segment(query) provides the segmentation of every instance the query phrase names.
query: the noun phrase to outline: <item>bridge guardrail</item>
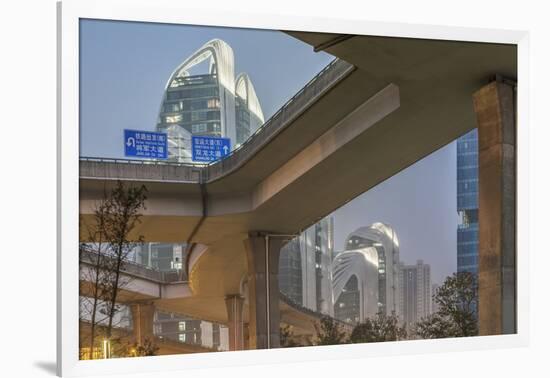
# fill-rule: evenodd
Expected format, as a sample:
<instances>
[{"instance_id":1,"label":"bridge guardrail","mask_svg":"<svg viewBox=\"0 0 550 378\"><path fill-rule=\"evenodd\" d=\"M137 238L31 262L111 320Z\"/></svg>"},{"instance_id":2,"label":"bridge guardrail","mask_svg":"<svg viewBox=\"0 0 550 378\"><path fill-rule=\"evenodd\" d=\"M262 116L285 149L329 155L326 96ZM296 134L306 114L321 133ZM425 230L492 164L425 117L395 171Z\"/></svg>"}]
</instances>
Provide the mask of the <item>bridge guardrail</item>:
<instances>
[{"instance_id":1,"label":"bridge guardrail","mask_svg":"<svg viewBox=\"0 0 550 378\"><path fill-rule=\"evenodd\" d=\"M124 261L122 271L127 274L152 281L165 284L169 283L180 282L178 270L162 271L158 269L144 265L131 261ZM98 253L87 249L80 249L80 262L91 265L96 264ZM101 257L104 258L112 259L112 257L102 254ZM184 281L185 279L185 271L184 273Z\"/></svg>"},{"instance_id":2,"label":"bridge guardrail","mask_svg":"<svg viewBox=\"0 0 550 378\"><path fill-rule=\"evenodd\" d=\"M280 290L279 295L280 300L296 310L303 312L310 315L310 316L318 318L319 320L325 317L329 317L334 322L345 330L349 332L353 329L353 325L331 316L317 311L312 310L296 302L282 292Z\"/></svg>"}]
</instances>

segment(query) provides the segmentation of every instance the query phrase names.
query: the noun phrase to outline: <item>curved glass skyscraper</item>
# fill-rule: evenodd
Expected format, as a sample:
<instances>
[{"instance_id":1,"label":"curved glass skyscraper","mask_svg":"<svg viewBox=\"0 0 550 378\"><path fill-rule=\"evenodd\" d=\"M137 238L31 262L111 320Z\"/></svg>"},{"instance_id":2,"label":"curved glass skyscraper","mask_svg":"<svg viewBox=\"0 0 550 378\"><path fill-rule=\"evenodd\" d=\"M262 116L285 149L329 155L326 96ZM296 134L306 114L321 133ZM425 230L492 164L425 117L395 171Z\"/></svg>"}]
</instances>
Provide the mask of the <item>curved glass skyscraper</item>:
<instances>
[{"instance_id":1,"label":"curved glass skyscraper","mask_svg":"<svg viewBox=\"0 0 550 378\"><path fill-rule=\"evenodd\" d=\"M157 122L157 131L168 133L168 160L180 162L191 162L191 135L197 135L230 138L232 148L241 144L263 124L264 118L260 104L251 81L246 73L242 73L235 77L233 51L229 45L220 39L215 39L206 43L177 67L170 77L166 85ZM191 71L197 69L202 63L206 63L206 72L191 75Z\"/></svg>"},{"instance_id":2,"label":"curved glass skyscraper","mask_svg":"<svg viewBox=\"0 0 550 378\"><path fill-rule=\"evenodd\" d=\"M334 312L336 317L345 321L362 322L366 316L371 316L379 312L389 315L394 314L400 317L399 282L399 243L395 231L388 225L381 223L375 223L370 226L357 229L346 238L344 251L339 253L335 258L333 264Z\"/></svg>"},{"instance_id":3,"label":"curved glass skyscraper","mask_svg":"<svg viewBox=\"0 0 550 378\"><path fill-rule=\"evenodd\" d=\"M349 323L359 323L364 321L368 317L374 316L379 310L378 306L379 294L379 282L378 278L379 264L378 252L375 247L358 247L360 248L343 251L336 256L333 262L333 282L334 312L336 318Z\"/></svg>"},{"instance_id":4,"label":"curved glass skyscraper","mask_svg":"<svg viewBox=\"0 0 550 378\"><path fill-rule=\"evenodd\" d=\"M370 247L374 247L378 254L378 303L379 311L389 315L393 313L399 316L399 286L398 282L399 276L399 242L396 233L389 225L377 222L367 227L362 227L356 230L347 237L345 244L346 250L352 250Z\"/></svg>"}]
</instances>

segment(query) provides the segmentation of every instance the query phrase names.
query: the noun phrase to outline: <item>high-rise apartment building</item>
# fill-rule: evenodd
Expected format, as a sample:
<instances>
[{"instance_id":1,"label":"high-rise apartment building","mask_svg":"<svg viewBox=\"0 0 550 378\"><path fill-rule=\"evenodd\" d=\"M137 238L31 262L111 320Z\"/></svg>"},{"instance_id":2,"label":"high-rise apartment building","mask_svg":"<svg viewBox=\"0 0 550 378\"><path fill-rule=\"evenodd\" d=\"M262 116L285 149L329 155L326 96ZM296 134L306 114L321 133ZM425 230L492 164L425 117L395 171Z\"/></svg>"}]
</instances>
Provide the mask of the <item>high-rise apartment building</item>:
<instances>
[{"instance_id":1,"label":"high-rise apartment building","mask_svg":"<svg viewBox=\"0 0 550 378\"><path fill-rule=\"evenodd\" d=\"M475 129L457 139L457 209L460 220L457 231L457 272L470 272L477 276L478 270L478 242L479 232L478 209L478 136L477 129Z\"/></svg>"},{"instance_id":2,"label":"high-rise apartment building","mask_svg":"<svg viewBox=\"0 0 550 378\"><path fill-rule=\"evenodd\" d=\"M422 260L418 260L416 265L408 265L400 264L399 275L401 318L405 324L411 325L432 314L432 288L430 266L429 264L424 264Z\"/></svg>"},{"instance_id":3,"label":"high-rise apartment building","mask_svg":"<svg viewBox=\"0 0 550 378\"><path fill-rule=\"evenodd\" d=\"M168 136L168 160L180 162L191 162L191 135L221 137L230 138L232 148L239 146L263 124L264 118L260 104L251 81L246 73L241 73L235 78L233 49L222 40L214 39L205 44L177 67L167 82L160 109L156 129L160 132L165 132Z\"/></svg>"}]
</instances>

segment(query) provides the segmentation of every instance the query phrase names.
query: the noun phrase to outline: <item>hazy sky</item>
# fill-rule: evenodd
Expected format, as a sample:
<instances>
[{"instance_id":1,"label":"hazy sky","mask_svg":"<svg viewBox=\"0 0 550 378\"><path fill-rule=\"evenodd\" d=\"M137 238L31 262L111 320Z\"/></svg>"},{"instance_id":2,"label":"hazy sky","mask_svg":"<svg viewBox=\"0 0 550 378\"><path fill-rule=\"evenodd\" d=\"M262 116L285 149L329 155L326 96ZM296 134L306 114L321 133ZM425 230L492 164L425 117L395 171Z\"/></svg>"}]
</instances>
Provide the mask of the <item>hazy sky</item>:
<instances>
[{"instance_id":1,"label":"hazy sky","mask_svg":"<svg viewBox=\"0 0 550 378\"><path fill-rule=\"evenodd\" d=\"M334 58L326 53L314 53L311 47L281 32L257 30L108 21L82 20L80 30L81 104L80 109L80 156L124 158L123 129L154 130L165 85L172 72L181 62L205 43L214 38L224 39L233 49L235 57L235 73L246 72L253 82L266 119ZM389 223L395 230L400 241L401 259L408 265L421 258L432 266L433 281L439 283L446 276L456 270L456 157L455 142L445 147L364 194L334 213L335 223L335 247L342 250L345 237L357 228L377 222Z\"/></svg>"}]
</instances>

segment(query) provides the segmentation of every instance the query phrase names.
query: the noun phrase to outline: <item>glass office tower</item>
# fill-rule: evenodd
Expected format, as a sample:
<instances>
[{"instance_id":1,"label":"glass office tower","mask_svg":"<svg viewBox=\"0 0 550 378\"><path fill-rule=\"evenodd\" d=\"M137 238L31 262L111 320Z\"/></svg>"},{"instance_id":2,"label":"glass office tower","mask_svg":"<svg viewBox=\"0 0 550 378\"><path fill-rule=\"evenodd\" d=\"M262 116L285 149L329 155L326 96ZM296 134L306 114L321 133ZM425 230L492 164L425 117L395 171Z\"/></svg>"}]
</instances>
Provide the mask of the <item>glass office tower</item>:
<instances>
[{"instance_id":1,"label":"glass office tower","mask_svg":"<svg viewBox=\"0 0 550 378\"><path fill-rule=\"evenodd\" d=\"M457 209L460 221L457 231L457 272L470 272L477 275L478 271L478 241L479 233L478 210L478 137L477 129L475 129L457 139Z\"/></svg>"},{"instance_id":2,"label":"glass office tower","mask_svg":"<svg viewBox=\"0 0 550 378\"><path fill-rule=\"evenodd\" d=\"M195 135L230 138L232 148L238 147L263 124L264 118L260 104L251 81L247 74L241 73L235 79L233 49L222 40L214 39L205 44L177 67L167 82L160 109L156 127L157 131L168 133L168 160L179 162L191 162L191 136Z\"/></svg>"},{"instance_id":3,"label":"glass office tower","mask_svg":"<svg viewBox=\"0 0 550 378\"><path fill-rule=\"evenodd\" d=\"M294 302L301 305L303 304L302 266L302 262L300 250L300 236L291 240L281 249L279 261L279 291Z\"/></svg>"},{"instance_id":4,"label":"glass office tower","mask_svg":"<svg viewBox=\"0 0 550 378\"><path fill-rule=\"evenodd\" d=\"M333 315L332 276L331 267L333 252L333 217L326 217L304 231L297 237L288 242L281 250L279 262L279 291L294 302L311 310L329 315Z\"/></svg>"}]
</instances>

